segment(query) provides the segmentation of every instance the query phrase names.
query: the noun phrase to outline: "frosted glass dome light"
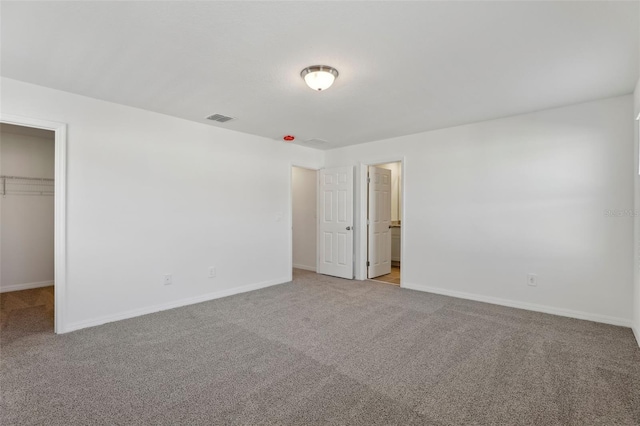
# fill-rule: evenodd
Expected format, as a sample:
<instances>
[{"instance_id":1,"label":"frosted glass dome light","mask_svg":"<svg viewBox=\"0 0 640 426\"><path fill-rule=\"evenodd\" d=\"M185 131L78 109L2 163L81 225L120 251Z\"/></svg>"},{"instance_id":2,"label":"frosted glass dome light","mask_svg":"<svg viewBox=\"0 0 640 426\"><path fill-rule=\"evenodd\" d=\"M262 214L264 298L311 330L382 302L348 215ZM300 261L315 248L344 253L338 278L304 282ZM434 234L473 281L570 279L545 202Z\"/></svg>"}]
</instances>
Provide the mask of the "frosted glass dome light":
<instances>
[{"instance_id":1,"label":"frosted glass dome light","mask_svg":"<svg viewBox=\"0 0 640 426\"><path fill-rule=\"evenodd\" d=\"M316 65L305 68L301 72L301 76L310 88L316 91L320 91L325 90L330 87L338 76L338 71L334 68L323 65Z\"/></svg>"}]
</instances>

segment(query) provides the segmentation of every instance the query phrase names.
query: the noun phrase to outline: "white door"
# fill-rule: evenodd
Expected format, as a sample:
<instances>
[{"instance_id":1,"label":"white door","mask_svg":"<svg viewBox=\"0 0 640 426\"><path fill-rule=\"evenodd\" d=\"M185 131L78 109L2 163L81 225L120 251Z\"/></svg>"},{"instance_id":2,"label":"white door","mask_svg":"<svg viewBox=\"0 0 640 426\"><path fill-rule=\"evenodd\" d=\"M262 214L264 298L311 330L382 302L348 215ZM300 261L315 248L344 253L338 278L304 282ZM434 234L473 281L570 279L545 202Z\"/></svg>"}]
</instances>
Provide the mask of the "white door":
<instances>
[{"instance_id":1,"label":"white door","mask_svg":"<svg viewBox=\"0 0 640 426\"><path fill-rule=\"evenodd\" d=\"M368 277L372 278L391 273L391 170L370 166L369 171L368 198Z\"/></svg>"},{"instance_id":2,"label":"white door","mask_svg":"<svg viewBox=\"0 0 640 426\"><path fill-rule=\"evenodd\" d=\"M353 167L337 167L339 168L324 169L320 171L318 215L319 219L318 234L318 258L317 272L323 274L350 279L353 279Z\"/></svg>"}]
</instances>

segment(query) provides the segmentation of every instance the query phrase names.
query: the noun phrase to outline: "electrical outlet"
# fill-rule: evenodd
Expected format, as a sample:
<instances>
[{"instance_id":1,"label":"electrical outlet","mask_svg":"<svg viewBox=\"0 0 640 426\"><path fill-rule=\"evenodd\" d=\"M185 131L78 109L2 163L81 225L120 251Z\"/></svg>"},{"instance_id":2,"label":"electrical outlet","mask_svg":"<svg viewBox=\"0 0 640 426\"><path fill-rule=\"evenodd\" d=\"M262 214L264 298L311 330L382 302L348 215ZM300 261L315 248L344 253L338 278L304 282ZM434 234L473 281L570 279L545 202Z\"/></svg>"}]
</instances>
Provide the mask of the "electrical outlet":
<instances>
[{"instance_id":1,"label":"electrical outlet","mask_svg":"<svg viewBox=\"0 0 640 426\"><path fill-rule=\"evenodd\" d=\"M172 283L172 275L170 274L165 274L164 277L164 285L171 285Z\"/></svg>"},{"instance_id":2,"label":"electrical outlet","mask_svg":"<svg viewBox=\"0 0 640 426\"><path fill-rule=\"evenodd\" d=\"M216 268L215 266L211 266L210 268L209 266L209 271L208 276L209 278L213 278L216 277Z\"/></svg>"},{"instance_id":3,"label":"electrical outlet","mask_svg":"<svg viewBox=\"0 0 640 426\"><path fill-rule=\"evenodd\" d=\"M537 286L537 275L532 273L528 273L527 276L527 284L530 286Z\"/></svg>"}]
</instances>

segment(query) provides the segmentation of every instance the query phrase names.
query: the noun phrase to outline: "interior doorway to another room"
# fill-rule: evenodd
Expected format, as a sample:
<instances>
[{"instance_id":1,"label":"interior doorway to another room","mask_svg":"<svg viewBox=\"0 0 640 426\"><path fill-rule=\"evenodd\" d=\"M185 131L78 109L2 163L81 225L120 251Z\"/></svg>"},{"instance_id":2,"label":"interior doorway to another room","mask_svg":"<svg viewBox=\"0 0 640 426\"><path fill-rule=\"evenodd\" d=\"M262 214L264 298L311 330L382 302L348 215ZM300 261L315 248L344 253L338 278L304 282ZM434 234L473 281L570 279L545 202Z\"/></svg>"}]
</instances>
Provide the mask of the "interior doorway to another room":
<instances>
[{"instance_id":1,"label":"interior doorway to another room","mask_svg":"<svg viewBox=\"0 0 640 426\"><path fill-rule=\"evenodd\" d=\"M402 161L392 162L367 166L367 266L367 278L391 284L400 286L401 282L402 194Z\"/></svg>"},{"instance_id":2,"label":"interior doorway to another room","mask_svg":"<svg viewBox=\"0 0 640 426\"><path fill-rule=\"evenodd\" d=\"M306 270L316 272L317 268L317 205L318 171L296 166L292 166L291 173L291 179L292 185L291 189L292 209L292 265L294 269Z\"/></svg>"},{"instance_id":3,"label":"interior doorway to another room","mask_svg":"<svg viewBox=\"0 0 640 426\"><path fill-rule=\"evenodd\" d=\"M0 290L0 322L3 334L11 336L40 332L54 331L54 294L55 272L54 268L55 154L55 131L2 123L0 129Z\"/></svg>"},{"instance_id":4,"label":"interior doorway to another room","mask_svg":"<svg viewBox=\"0 0 640 426\"><path fill-rule=\"evenodd\" d=\"M54 285L53 290L53 332L58 333L64 333L68 331L66 321L66 237L66 124L22 116L0 113L0 123L19 127L33 131L42 130L54 135L53 185L54 189L53 200L53 254L54 262L53 280ZM50 331L50 315L48 322L41 323L38 327L49 327L41 330L17 330L17 332L26 331L27 334L33 331L37 332ZM4 243L0 244L0 263L9 250L15 250L15 247L6 248ZM2 200L8 200L10 189L8 183L0 181L7 196ZM8 292L12 290L18 290L20 286L6 287L10 284L6 282L0 284ZM6 233L4 227L0 226L1 241L5 242ZM8 164L10 157L1 158L4 164ZM0 299L7 301L9 299L4 292ZM2 331L4 336L8 335L7 328L3 327ZM36 297L32 303L40 303ZM26 324L26 322L18 321L18 325ZM35 284L25 282L13 284ZM35 197L41 197L44 195L31 195ZM42 310L36 307L32 311ZM2 205L8 206L8 201ZM6 169L0 173L5 174ZM7 217L3 211L2 216ZM38 192L48 192L43 190ZM35 281L37 283L47 283Z\"/></svg>"}]
</instances>

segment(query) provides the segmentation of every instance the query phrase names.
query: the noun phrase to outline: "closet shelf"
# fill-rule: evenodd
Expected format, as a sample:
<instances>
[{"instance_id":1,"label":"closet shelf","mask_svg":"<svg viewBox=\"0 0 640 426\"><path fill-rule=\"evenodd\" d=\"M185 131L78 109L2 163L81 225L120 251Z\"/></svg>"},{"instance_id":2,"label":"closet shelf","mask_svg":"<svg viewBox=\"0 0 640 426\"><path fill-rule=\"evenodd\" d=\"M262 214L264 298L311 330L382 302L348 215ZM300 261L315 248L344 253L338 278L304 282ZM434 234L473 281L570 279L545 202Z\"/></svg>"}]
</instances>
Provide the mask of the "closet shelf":
<instances>
[{"instance_id":1,"label":"closet shelf","mask_svg":"<svg viewBox=\"0 0 640 426\"><path fill-rule=\"evenodd\" d=\"M0 178L0 195L4 196L9 195L54 195L55 184L55 180L51 178L23 177L21 176L10 176L2 175Z\"/></svg>"}]
</instances>

